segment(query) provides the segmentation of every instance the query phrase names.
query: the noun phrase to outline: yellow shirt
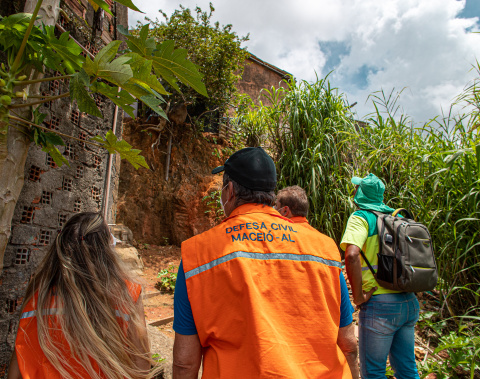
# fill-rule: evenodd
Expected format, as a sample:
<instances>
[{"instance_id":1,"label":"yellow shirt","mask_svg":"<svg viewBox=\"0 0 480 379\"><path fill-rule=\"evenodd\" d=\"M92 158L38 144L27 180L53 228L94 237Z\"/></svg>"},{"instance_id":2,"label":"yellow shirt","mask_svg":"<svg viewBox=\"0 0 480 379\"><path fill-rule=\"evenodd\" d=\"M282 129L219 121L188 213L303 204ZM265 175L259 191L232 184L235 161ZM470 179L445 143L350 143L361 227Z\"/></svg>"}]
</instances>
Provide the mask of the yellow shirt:
<instances>
[{"instance_id":1,"label":"yellow shirt","mask_svg":"<svg viewBox=\"0 0 480 379\"><path fill-rule=\"evenodd\" d=\"M361 210L353 213L349 218L346 229L341 241L340 248L345 251L348 244L351 244L360 247L375 270L377 269L378 261L379 242L376 222L377 218L372 212ZM390 290L383 287L378 284L363 258L361 256L362 270L362 289L367 292L376 285L378 288L374 295L389 293L397 293L401 291Z\"/></svg>"}]
</instances>

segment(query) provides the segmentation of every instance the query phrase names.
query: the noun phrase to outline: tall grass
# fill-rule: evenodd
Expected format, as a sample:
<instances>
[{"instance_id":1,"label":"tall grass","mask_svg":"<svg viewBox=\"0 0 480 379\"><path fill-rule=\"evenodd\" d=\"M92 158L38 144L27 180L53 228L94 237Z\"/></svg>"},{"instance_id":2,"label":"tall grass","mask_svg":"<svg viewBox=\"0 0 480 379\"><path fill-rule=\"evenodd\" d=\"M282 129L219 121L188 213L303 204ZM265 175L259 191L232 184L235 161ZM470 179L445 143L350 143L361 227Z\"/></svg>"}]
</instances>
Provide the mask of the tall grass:
<instances>
[{"instance_id":1,"label":"tall grass","mask_svg":"<svg viewBox=\"0 0 480 379\"><path fill-rule=\"evenodd\" d=\"M372 94L370 99L376 111L362 122L355 121L345 97L339 90L331 87L327 77L312 83L302 82L289 84L288 88L271 89L264 94L272 105L246 106L239 116L238 128L245 127L250 122L255 122L255 132L264 136L276 159L279 188L297 184L306 190L310 200L310 223L339 242L349 216L355 208L351 195L354 186L349 181L353 175L364 176L370 171L384 180L386 185L385 200L392 208L405 207L413 211L417 219L426 224L432 234L440 276L439 288L442 294L442 307L452 315L468 312L477 313L480 306L480 140L478 131L480 123L480 92L478 78L451 105L462 109L462 113L454 116L453 107L448 114L434 118L418 129L409 117L401 113L397 104L400 94L379 92Z\"/></svg>"}]
</instances>

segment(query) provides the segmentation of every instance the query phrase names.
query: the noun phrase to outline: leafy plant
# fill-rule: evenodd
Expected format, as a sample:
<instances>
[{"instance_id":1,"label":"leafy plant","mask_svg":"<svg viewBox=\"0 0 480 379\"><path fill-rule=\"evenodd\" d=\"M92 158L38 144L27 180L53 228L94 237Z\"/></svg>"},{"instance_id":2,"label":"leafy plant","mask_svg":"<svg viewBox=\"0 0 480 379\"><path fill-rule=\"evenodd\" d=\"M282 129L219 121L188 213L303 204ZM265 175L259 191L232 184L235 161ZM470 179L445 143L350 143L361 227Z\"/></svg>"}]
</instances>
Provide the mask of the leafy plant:
<instances>
[{"instance_id":1,"label":"leafy plant","mask_svg":"<svg viewBox=\"0 0 480 379\"><path fill-rule=\"evenodd\" d=\"M160 291L174 292L176 283L178 267L174 266L175 265L171 265L166 269L161 270L156 278L160 278L160 281L157 282L155 286Z\"/></svg>"},{"instance_id":2,"label":"leafy plant","mask_svg":"<svg viewBox=\"0 0 480 379\"><path fill-rule=\"evenodd\" d=\"M217 191L212 191L208 194L202 198L202 202L206 202L207 209L204 214L211 214L213 215L216 222L219 222L224 216L224 211L222 210L221 203L221 191L219 190L215 190Z\"/></svg>"},{"instance_id":3,"label":"leafy plant","mask_svg":"<svg viewBox=\"0 0 480 379\"><path fill-rule=\"evenodd\" d=\"M475 330L469 330L466 326L462 326L457 330L451 331L446 335L441 336L437 347L433 353L437 354L443 351L447 358L437 359L432 358L428 359L419 366L422 373L422 378L431 373L435 373L438 379L449 378L459 378L467 376L471 378L479 377L480 363L479 357L480 351L480 335L479 337L480 327Z\"/></svg>"},{"instance_id":4,"label":"leafy plant","mask_svg":"<svg viewBox=\"0 0 480 379\"><path fill-rule=\"evenodd\" d=\"M239 100L239 104L237 108L237 115L233 122L233 127L236 132L235 134L244 141L246 146L252 147L263 146L267 141L268 134L267 133L267 123L269 120L268 107L264 107L261 101L259 107L256 108L251 98L247 95L240 95Z\"/></svg>"},{"instance_id":5,"label":"leafy plant","mask_svg":"<svg viewBox=\"0 0 480 379\"><path fill-rule=\"evenodd\" d=\"M168 40L158 43L148 36L148 25L141 29L136 37L121 29L126 36L128 51L119 52L120 41L113 41L101 49L93 59L81 56L82 48L69 37L69 33L63 33L57 38L55 34L55 27L46 25L36 26L35 22L43 0L37 0L33 14L22 13L0 18L0 48L7 60L0 65L0 172L16 184L5 181L5 185L0 186L0 198L14 200L0 203L0 214L4 215L0 229L0 264L3 264L3 255L8 239L14 205L21 189L16 178L24 172L24 160L20 157L25 154L28 140L39 146L50 155L58 166L69 163L57 148L64 145L64 138L76 138L41 126L44 116L37 108L42 104L62 98L70 98L71 102L76 102L80 111L98 117L103 117L92 96L96 94L105 96L133 117L132 103L137 99L166 118L161 106L165 101L163 96L171 94L163 87L165 83L174 90L179 90L179 82L207 96L206 88L201 81L202 76L195 65L187 59L187 52L183 49L174 49L174 41ZM124 141L118 141L114 134L110 132L105 136L96 136L91 140L81 142L104 148L110 153L116 153L137 167L149 167L140 152ZM55 96L43 96L29 89L54 80L69 80L69 91ZM108 4L103 0L89 0L95 10L101 8L111 14ZM117 0L133 10L138 10L130 0ZM60 76L42 77L52 71L60 72ZM8 136L14 132L15 138L9 140ZM19 138L23 138L22 143L17 143ZM7 165L9 171L2 172Z\"/></svg>"},{"instance_id":6,"label":"leafy plant","mask_svg":"<svg viewBox=\"0 0 480 379\"><path fill-rule=\"evenodd\" d=\"M57 146L63 146L63 137L69 137L55 131L51 131L40 125L44 115L36 113L34 119L25 119L15 114L19 108L37 108L40 104L64 97L70 97L71 101L76 101L80 111L99 117L103 116L92 97L95 93L103 95L125 110L129 115L133 116L132 104L137 98L161 115L166 116L160 105L165 102L162 96L169 94L157 77L163 78L172 88L179 90L177 80L206 96L206 90L196 66L186 59L187 52L183 49L174 49L174 41L166 41L157 45L152 38L148 38L148 25L141 30L138 37L132 36L125 32L129 52L118 56L118 51L121 41L113 41L99 51L93 60L88 57L84 58L80 55L82 49L69 37L69 33L63 33L57 40L53 26L36 27L34 23L42 0L39 0L34 14L17 14L0 19L0 48L7 54L7 65L2 64L0 72L0 122L1 144L5 144L9 125L16 127L24 127L31 140L48 152L59 166L67 163L58 150ZM27 91L27 86L37 83L52 81L60 79L70 79L70 91L59 95L44 97L34 101L27 101L30 96ZM108 139L102 136L95 137L95 141L112 153L119 153L121 157L133 163L136 168L140 166L148 167L144 159L126 143L118 142L111 134ZM45 68L62 73L64 76L36 79L34 74L24 75L33 71L44 72Z\"/></svg>"},{"instance_id":7,"label":"leafy plant","mask_svg":"<svg viewBox=\"0 0 480 379\"><path fill-rule=\"evenodd\" d=\"M151 28L147 33L158 42L169 40L174 40L178 46L187 50L189 59L199 66L199 70L203 76L203 81L208 89L209 97L200 92L196 93L188 88L180 85L183 95L174 96L173 102L187 101L192 103L189 108L189 114L196 118L198 123L200 118L206 118L218 123L230 104L235 102L237 91L236 84L241 77L245 60L249 54L240 45L248 40L248 36L240 37L233 31L232 24L221 26L218 22L212 23L211 19L215 10L211 2L207 13L198 6L193 12L188 8L182 6L170 16L160 11L163 16L163 21L147 19ZM140 25L135 33L140 32L145 26ZM211 124L207 120L206 125Z\"/></svg>"}]
</instances>

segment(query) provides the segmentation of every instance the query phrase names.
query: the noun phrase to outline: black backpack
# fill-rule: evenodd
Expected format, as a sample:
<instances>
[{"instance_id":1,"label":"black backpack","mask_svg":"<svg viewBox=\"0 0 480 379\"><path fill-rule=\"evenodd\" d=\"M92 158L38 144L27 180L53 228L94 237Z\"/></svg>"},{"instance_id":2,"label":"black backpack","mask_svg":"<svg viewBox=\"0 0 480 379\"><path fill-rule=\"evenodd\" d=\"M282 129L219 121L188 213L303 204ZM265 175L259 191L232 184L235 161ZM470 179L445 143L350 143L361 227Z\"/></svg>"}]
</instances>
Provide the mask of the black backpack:
<instances>
[{"instance_id":1,"label":"black backpack","mask_svg":"<svg viewBox=\"0 0 480 379\"><path fill-rule=\"evenodd\" d=\"M378 266L376 273L361 249L362 256L378 283L383 287L388 289L406 292L420 292L434 289L437 283L438 277L431 236L426 226L414 220L411 214L406 209L400 208L391 215L369 210L377 216L377 225L379 241ZM401 210L407 217L397 217Z\"/></svg>"}]
</instances>

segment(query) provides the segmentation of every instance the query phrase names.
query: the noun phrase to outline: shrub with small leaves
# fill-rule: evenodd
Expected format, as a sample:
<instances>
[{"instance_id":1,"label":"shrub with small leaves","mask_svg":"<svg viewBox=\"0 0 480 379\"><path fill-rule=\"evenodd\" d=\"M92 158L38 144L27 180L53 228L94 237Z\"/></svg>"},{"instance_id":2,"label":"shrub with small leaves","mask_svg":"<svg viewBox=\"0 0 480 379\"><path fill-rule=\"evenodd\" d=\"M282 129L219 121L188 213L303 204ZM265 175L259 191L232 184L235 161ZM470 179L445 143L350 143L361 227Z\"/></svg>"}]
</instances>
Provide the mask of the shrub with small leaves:
<instances>
[{"instance_id":1,"label":"shrub with small leaves","mask_svg":"<svg viewBox=\"0 0 480 379\"><path fill-rule=\"evenodd\" d=\"M161 279L156 283L155 288L161 291L172 292L175 290L175 286L176 284L178 267L174 266L175 265L171 265L166 269L160 271L157 278Z\"/></svg>"}]
</instances>

